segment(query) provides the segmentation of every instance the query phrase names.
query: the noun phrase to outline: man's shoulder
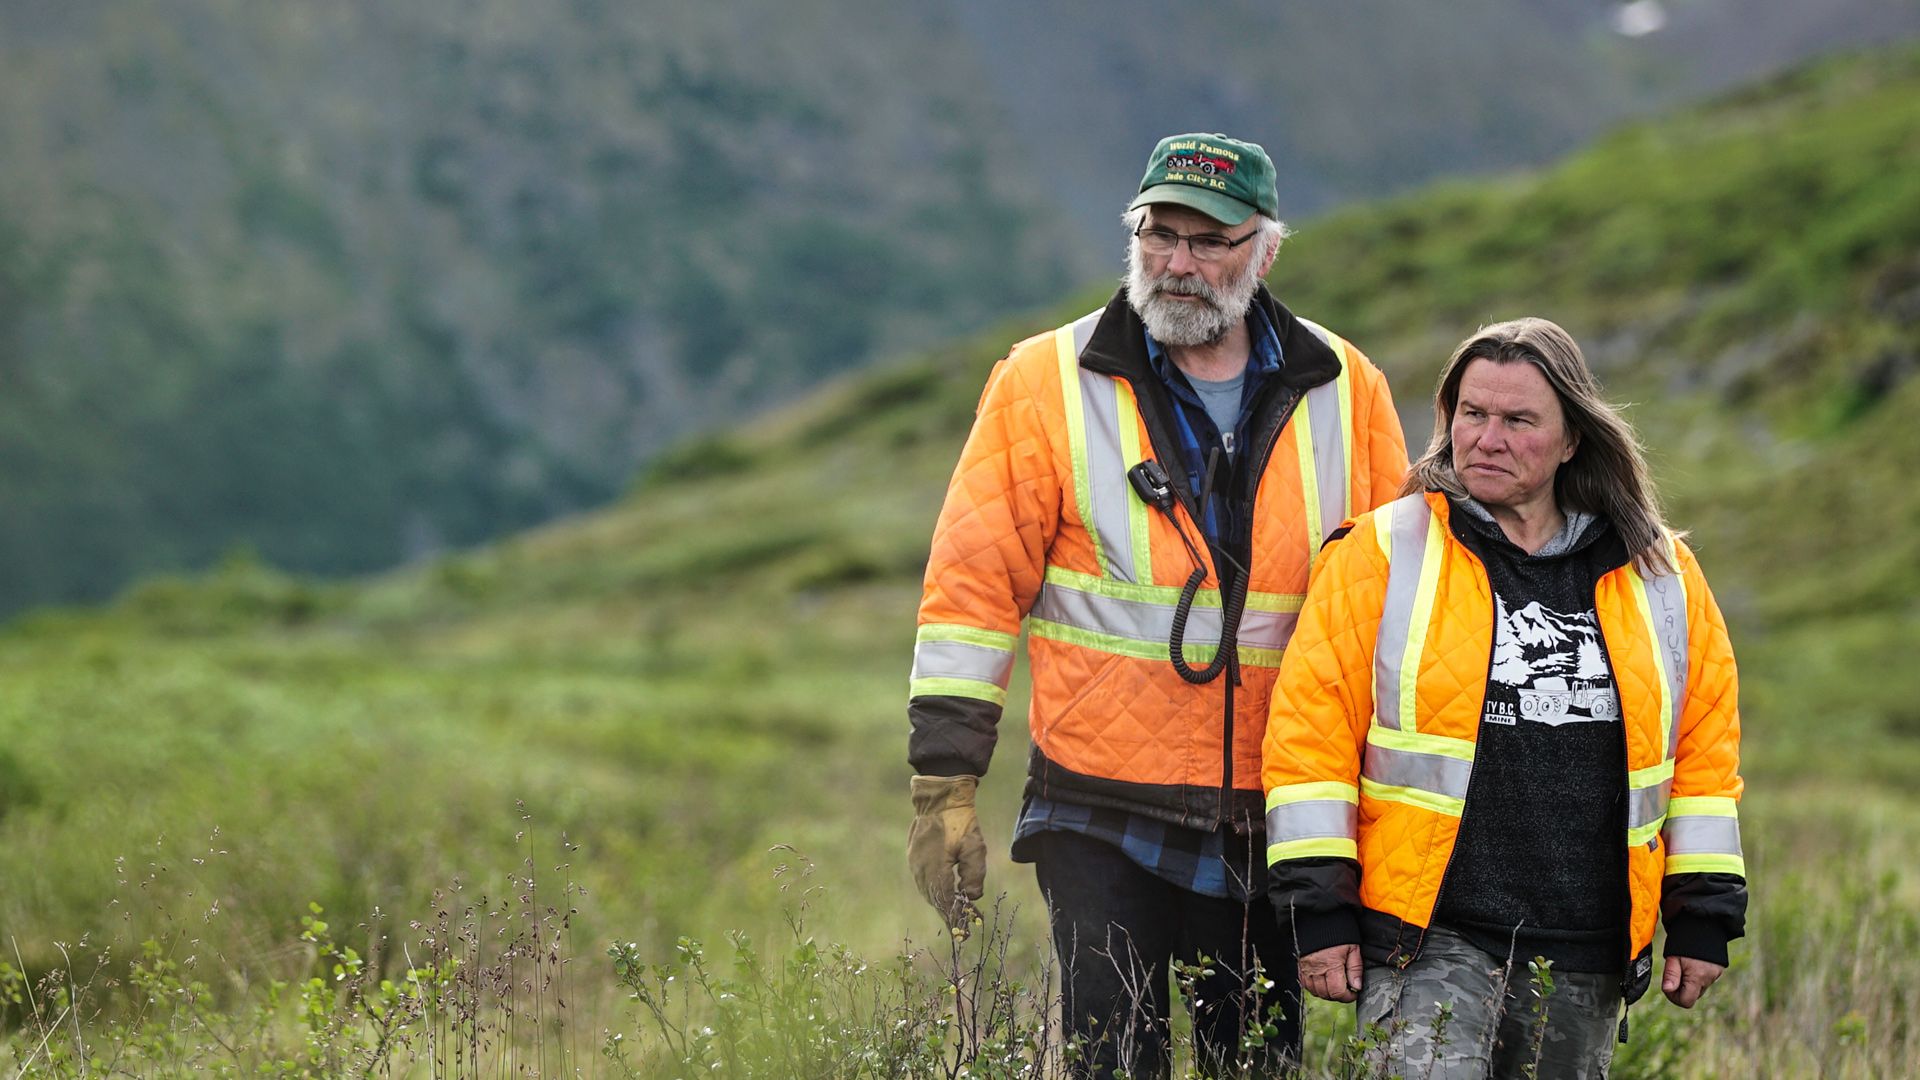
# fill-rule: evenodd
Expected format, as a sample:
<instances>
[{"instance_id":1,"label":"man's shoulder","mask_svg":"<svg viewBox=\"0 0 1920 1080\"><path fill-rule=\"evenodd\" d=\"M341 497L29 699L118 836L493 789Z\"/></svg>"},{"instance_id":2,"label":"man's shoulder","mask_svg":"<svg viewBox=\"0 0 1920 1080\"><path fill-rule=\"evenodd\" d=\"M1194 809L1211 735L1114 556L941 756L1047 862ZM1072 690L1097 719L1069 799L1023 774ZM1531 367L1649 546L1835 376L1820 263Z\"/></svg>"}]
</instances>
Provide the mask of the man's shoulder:
<instances>
[{"instance_id":1,"label":"man's shoulder","mask_svg":"<svg viewBox=\"0 0 1920 1080\"><path fill-rule=\"evenodd\" d=\"M1371 369L1372 365L1363 352L1347 338L1324 325L1304 316L1294 315L1295 320L1300 326L1331 351L1344 368L1351 372L1357 368Z\"/></svg>"},{"instance_id":2,"label":"man's shoulder","mask_svg":"<svg viewBox=\"0 0 1920 1080\"><path fill-rule=\"evenodd\" d=\"M1069 355L1077 359L1085 349L1106 309L1099 309L1061 326L1051 328L1015 342L1001 362L1001 367L1017 369L1022 377L1029 380L1044 373L1050 382L1061 368L1061 336L1066 335Z\"/></svg>"}]
</instances>

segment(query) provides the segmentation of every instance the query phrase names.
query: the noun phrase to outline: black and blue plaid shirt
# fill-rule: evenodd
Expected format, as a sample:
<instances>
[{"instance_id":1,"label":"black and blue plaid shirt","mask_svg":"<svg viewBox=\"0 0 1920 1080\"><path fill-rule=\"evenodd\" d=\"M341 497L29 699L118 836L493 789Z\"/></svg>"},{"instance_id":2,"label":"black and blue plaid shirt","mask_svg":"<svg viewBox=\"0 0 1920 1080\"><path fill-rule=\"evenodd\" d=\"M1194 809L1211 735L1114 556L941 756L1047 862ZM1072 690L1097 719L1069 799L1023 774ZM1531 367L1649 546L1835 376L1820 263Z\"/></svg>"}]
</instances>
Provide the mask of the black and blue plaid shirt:
<instances>
[{"instance_id":1,"label":"black and blue plaid shirt","mask_svg":"<svg viewBox=\"0 0 1920 1080\"><path fill-rule=\"evenodd\" d=\"M1076 832L1115 845L1144 870L1177 886L1202 895L1248 902L1265 893L1265 840L1261 832L1235 834L1226 825L1213 830L1185 828L1125 810L1056 802L1035 796L1028 799L1016 824L1012 855L1015 862L1033 862L1034 850L1028 839L1051 830ZM1227 449L1222 435L1193 388L1159 343L1147 335L1148 358L1174 400L1174 425L1190 490L1197 500L1205 487L1207 455L1212 448ZM1236 454L1245 446L1251 408L1266 377L1280 370L1283 360L1278 334L1263 310L1255 304L1250 315L1253 346L1248 359L1233 444ZM1200 522L1209 545L1217 550L1223 538L1232 535L1236 513L1224 453Z\"/></svg>"},{"instance_id":2,"label":"black and blue plaid shirt","mask_svg":"<svg viewBox=\"0 0 1920 1080\"><path fill-rule=\"evenodd\" d=\"M1242 512L1232 498L1228 450L1237 455L1245 447L1252 419L1250 406L1255 402L1266 378L1280 370L1284 361L1279 335L1261 306L1253 304L1249 317L1252 346L1245 372L1238 416L1229 446L1194 389L1161 344L1146 334L1146 344L1150 364L1172 396L1174 428L1189 489L1197 501L1206 487L1207 458L1214 448L1222 450L1207 505L1200 508L1200 526L1209 544L1217 548L1223 537L1234 535L1235 515Z\"/></svg>"}]
</instances>

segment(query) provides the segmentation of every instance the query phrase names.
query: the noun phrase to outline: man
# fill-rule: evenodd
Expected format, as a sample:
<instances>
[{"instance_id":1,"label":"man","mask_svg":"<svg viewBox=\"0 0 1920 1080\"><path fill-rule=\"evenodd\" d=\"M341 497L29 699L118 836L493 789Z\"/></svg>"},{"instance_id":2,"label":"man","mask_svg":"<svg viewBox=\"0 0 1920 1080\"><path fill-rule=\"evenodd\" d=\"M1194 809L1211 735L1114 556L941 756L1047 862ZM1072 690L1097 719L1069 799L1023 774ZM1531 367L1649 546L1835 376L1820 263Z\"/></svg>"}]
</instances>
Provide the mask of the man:
<instances>
[{"instance_id":1,"label":"man","mask_svg":"<svg viewBox=\"0 0 1920 1080\"><path fill-rule=\"evenodd\" d=\"M1153 1075L1166 1069L1168 962L1209 962L1195 989L1197 1043L1211 1070L1239 1060L1241 1036L1274 1025L1250 1064L1272 1070L1298 1044L1299 1006L1294 954L1263 897L1266 863L1259 757L1269 694L1321 543L1345 519L1394 497L1407 464L1400 428L1383 375L1349 343L1286 310L1262 285L1284 235L1271 161L1261 146L1220 135L1179 135L1160 142L1125 219L1132 236L1126 283L1103 310L1017 345L993 370L936 528L921 607L910 701L914 818L908 854L923 895L958 928L983 894L985 848L974 811L975 784L988 767L1023 619L1030 638L1032 752L1013 858L1035 864L1063 970L1064 1020L1094 1074ZM1276 984L1263 996L1255 972Z\"/></svg>"}]
</instances>

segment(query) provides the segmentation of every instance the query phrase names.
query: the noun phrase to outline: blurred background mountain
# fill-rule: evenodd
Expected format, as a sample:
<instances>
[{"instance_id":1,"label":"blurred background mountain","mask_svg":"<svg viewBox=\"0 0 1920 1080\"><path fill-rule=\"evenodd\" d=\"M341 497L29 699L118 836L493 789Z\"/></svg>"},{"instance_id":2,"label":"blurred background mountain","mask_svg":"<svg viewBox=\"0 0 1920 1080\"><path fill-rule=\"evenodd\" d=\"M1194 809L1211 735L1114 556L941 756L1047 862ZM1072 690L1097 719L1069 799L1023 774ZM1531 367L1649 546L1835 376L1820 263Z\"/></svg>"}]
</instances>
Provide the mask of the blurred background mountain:
<instances>
[{"instance_id":1,"label":"blurred background mountain","mask_svg":"<svg viewBox=\"0 0 1920 1080\"><path fill-rule=\"evenodd\" d=\"M1044 304L1118 266L1115 222L1154 138L1172 130L1221 127L1266 143L1280 165L1283 212L1296 218L1454 173L1486 173L1552 158L1623 118L1688 99L1835 47L1920 33L1920 4L1882 0L1471 1L1445 5L1221 3L1182 11L1177 31L1145 0L1029 5L997 0L675 3L305 0L260 5L231 0L12 0L0 8L0 508L0 609L105 596L144 572L204 566L240 545L289 570L364 571L484 539L614 498L652 455L691 432L731 423L833 375Z\"/></svg>"}]
</instances>

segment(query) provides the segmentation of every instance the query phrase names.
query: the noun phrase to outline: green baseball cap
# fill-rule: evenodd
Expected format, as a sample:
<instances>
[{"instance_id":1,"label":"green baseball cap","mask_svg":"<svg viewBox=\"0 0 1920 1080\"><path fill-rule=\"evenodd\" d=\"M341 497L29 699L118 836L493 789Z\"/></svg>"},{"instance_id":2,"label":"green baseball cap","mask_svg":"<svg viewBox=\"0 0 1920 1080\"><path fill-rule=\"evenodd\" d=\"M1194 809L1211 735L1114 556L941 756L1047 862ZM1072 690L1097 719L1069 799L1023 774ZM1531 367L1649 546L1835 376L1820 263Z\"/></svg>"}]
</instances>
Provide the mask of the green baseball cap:
<instances>
[{"instance_id":1,"label":"green baseball cap","mask_svg":"<svg viewBox=\"0 0 1920 1080\"><path fill-rule=\"evenodd\" d=\"M1238 225L1257 212L1278 220L1278 203L1275 167L1262 146L1216 133L1192 133L1166 137L1155 147L1131 210L1152 204L1170 203L1190 207L1228 225Z\"/></svg>"}]
</instances>

